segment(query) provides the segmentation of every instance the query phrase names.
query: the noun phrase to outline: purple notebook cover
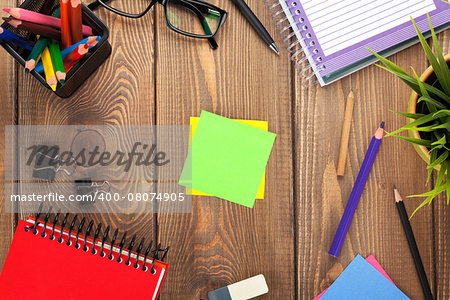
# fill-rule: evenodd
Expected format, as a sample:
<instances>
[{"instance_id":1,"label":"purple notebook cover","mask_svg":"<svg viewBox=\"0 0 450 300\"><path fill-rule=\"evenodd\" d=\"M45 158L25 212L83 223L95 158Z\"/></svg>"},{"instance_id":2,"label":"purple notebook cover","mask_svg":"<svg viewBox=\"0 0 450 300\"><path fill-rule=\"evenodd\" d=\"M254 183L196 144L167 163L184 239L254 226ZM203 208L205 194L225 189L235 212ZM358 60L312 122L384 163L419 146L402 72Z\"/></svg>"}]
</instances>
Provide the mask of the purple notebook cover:
<instances>
[{"instance_id":1,"label":"purple notebook cover","mask_svg":"<svg viewBox=\"0 0 450 300\"><path fill-rule=\"evenodd\" d=\"M302 27L306 25L308 28L307 32L311 34L306 42L315 41L314 49L318 49L316 53L311 53L312 59L309 61L314 63L319 71L319 74L326 84L330 83L351 73L361 68L356 65L350 70L342 70L360 62L365 65L362 61L373 56L367 49L367 47L377 52L387 50L409 40L414 39L417 35L411 20L346 48L327 56L324 53L318 42L314 29L304 11L301 0L279 0L286 2L293 18L301 32L300 33L305 38ZM429 13L432 25L435 29L442 26L446 27L450 26L450 5L440 0L433 0L437 8ZM414 19L422 33L430 30L426 14ZM319 56L321 59L320 63L318 60ZM336 73L342 72L341 75Z\"/></svg>"}]
</instances>

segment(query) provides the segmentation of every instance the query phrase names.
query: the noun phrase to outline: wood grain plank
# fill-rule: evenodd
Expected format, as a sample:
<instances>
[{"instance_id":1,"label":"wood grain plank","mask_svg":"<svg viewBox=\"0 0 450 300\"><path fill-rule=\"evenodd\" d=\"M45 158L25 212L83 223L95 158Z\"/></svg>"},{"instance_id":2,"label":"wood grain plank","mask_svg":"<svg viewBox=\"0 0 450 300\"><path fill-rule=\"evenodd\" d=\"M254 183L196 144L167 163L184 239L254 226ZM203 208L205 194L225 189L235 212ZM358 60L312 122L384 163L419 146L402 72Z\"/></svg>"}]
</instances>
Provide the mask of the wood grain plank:
<instances>
[{"instance_id":1,"label":"wood grain plank","mask_svg":"<svg viewBox=\"0 0 450 300\"><path fill-rule=\"evenodd\" d=\"M293 146L297 152L295 156L297 213L298 245L298 292L301 299L312 298L329 285L358 253L364 256L374 255L399 287L408 295L421 300L422 294L393 200L392 188L395 183L404 196L426 191L426 166L416 154L412 146L393 138L385 138L366 186L339 258L334 258L327 254L371 138L381 121L386 121L386 130L391 131L401 126L406 121L389 110L406 111L410 92L406 85L376 66L371 66L328 86L307 88L301 87L300 79L296 80L295 134L297 138ZM434 256L431 235L433 231L431 219L432 213L430 209L422 211L411 221L429 278L434 272L433 260ZM335 167L338 158L339 140L343 119L346 97L352 88L355 94L355 105L351 131L346 175L337 179ZM420 46L416 45L391 57L394 62L407 69L412 65L421 73L426 67L426 60ZM409 213L420 203L420 199L407 199L406 204Z\"/></svg>"},{"instance_id":2,"label":"wood grain plank","mask_svg":"<svg viewBox=\"0 0 450 300\"><path fill-rule=\"evenodd\" d=\"M434 238L435 264L436 266L434 275L436 283L434 293L436 299L450 299L450 206L446 204L446 195L440 195L432 204L434 223ZM439 42L443 53L446 54L450 53L450 30L448 30L438 35Z\"/></svg>"},{"instance_id":3,"label":"wood grain plank","mask_svg":"<svg viewBox=\"0 0 450 300\"><path fill-rule=\"evenodd\" d=\"M85 83L82 87L69 98L65 99L59 98L42 86L30 76L24 76L22 68L19 73L19 124L24 125L44 124L49 125L148 125L155 124L154 113L154 48L153 15L149 14L138 20L123 18L100 7L95 13L106 23L110 31L109 41L112 46L112 54ZM114 228L118 228L121 233L128 230L128 237L137 234L138 239L145 237L147 242L154 239L154 222L152 213L145 213L137 207L133 212L121 214L115 213L102 214L82 213L78 218L85 216L88 220L92 219L96 223L110 224ZM111 179L118 181L111 190L125 196L127 192L136 192L141 184L128 182L130 176L124 172L120 172ZM20 218L26 218L28 214L23 212ZM64 179L73 180L82 177L73 177Z\"/></svg>"},{"instance_id":4,"label":"wood grain plank","mask_svg":"<svg viewBox=\"0 0 450 300\"><path fill-rule=\"evenodd\" d=\"M279 58L259 38L231 1L210 1L231 13L217 38L219 49L213 52L206 41L196 41L181 37L164 26L162 10L157 11L158 42L157 79L157 124L173 124L188 125L190 116L199 116L202 109L231 118L268 120L270 131L278 134L269 162L266 175L266 194L264 200L257 200L253 210L213 197L194 197L192 214L158 214L158 235L161 243L172 246L168 258L170 269L161 293L161 299L207 299L207 292L261 273L265 275L269 288L269 293L261 299L291 299L295 297L294 284L293 214L291 148L291 120L290 67L286 52ZM248 4L274 37L278 36L263 1L251 0Z\"/></svg>"},{"instance_id":5,"label":"wood grain plank","mask_svg":"<svg viewBox=\"0 0 450 300\"><path fill-rule=\"evenodd\" d=\"M0 104L2 108L0 115L0 190L2 191L0 194L0 273L8 252L9 247L11 243L15 227L15 218L14 214L8 213L5 212L5 202L6 202L4 190L5 190L5 160L7 159L5 156L5 149L8 145L5 140L5 125L14 125L17 116L16 112L17 96L17 66L12 57L2 48L0 58L0 82L4 83L0 91ZM0 0L0 7L7 7L12 6L17 2L10 0Z\"/></svg>"}]
</instances>

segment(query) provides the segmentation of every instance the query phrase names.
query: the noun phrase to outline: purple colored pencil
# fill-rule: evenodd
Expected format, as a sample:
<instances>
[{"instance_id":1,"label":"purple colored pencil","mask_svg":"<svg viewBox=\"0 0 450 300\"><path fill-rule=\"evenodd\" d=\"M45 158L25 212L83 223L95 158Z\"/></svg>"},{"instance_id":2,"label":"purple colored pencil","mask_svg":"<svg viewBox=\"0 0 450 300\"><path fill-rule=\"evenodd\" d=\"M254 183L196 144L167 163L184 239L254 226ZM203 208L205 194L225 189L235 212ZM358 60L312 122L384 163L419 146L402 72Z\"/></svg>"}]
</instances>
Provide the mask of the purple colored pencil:
<instances>
[{"instance_id":1,"label":"purple colored pencil","mask_svg":"<svg viewBox=\"0 0 450 300\"><path fill-rule=\"evenodd\" d=\"M32 51L33 47L33 46L29 44L27 40L8 30L2 27L0 27L0 39L2 39L6 41L8 41L18 46L27 50Z\"/></svg>"},{"instance_id":2,"label":"purple colored pencil","mask_svg":"<svg viewBox=\"0 0 450 300\"><path fill-rule=\"evenodd\" d=\"M358 204L366 183L379 149L383 137L384 129L384 123L383 121L375 133L371 141L366 154L353 188L347 204L335 235L332 244L328 253L334 257L338 257L340 252L352 220Z\"/></svg>"}]
</instances>

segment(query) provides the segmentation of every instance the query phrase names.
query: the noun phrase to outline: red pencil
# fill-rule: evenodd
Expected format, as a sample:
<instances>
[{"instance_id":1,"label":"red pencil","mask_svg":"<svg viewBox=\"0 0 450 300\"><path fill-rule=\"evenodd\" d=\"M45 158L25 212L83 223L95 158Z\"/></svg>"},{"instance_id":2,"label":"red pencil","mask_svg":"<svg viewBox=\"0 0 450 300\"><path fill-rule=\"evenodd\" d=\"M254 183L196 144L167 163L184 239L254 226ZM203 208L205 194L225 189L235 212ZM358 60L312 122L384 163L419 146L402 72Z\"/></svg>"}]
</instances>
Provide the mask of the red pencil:
<instances>
[{"instance_id":1,"label":"red pencil","mask_svg":"<svg viewBox=\"0 0 450 300\"><path fill-rule=\"evenodd\" d=\"M31 33L39 34L40 36L58 40L62 39L61 38L61 33L59 30L38 24L33 23L25 21L15 19L11 19L8 21L8 25L9 24L15 28L18 29L24 30Z\"/></svg>"},{"instance_id":2,"label":"red pencil","mask_svg":"<svg viewBox=\"0 0 450 300\"><path fill-rule=\"evenodd\" d=\"M56 17L47 15L24 9L18 8L6 8L2 10L10 14L13 18L21 20L39 24L49 26L54 28L61 29L61 19ZM82 24L82 32L84 36L92 36L92 28L88 26Z\"/></svg>"},{"instance_id":3,"label":"red pencil","mask_svg":"<svg viewBox=\"0 0 450 300\"><path fill-rule=\"evenodd\" d=\"M71 31L70 27L69 0L60 0L61 23L61 38L63 46L63 48L67 48L71 46L72 44Z\"/></svg>"},{"instance_id":4,"label":"red pencil","mask_svg":"<svg viewBox=\"0 0 450 300\"><path fill-rule=\"evenodd\" d=\"M71 30L72 44L74 44L82 40L83 39L82 28L82 13L81 0L70 0L70 20Z\"/></svg>"},{"instance_id":5,"label":"red pencil","mask_svg":"<svg viewBox=\"0 0 450 300\"><path fill-rule=\"evenodd\" d=\"M67 72L89 51L89 44L81 44L70 53L63 61L65 70Z\"/></svg>"}]
</instances>

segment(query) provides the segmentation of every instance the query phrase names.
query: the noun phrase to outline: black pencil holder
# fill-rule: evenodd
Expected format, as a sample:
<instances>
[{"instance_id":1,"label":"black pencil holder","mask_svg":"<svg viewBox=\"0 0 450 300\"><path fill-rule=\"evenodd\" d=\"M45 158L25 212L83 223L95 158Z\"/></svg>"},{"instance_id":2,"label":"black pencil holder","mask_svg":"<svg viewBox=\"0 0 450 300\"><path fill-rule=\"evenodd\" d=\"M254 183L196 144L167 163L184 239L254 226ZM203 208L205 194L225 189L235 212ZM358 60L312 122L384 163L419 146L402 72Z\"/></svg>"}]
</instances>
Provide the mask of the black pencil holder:
<instances>
[{"instance_id":1,"label":"black pencil holder","mask_svg":"<svg viewBox=\"0 0 450 300\"><path fill-rule=\"evenodd\" d=\"M83 4L82 7L82 14L83 24L92 27L94 35L102 37L98 42L95 47L91 48L87 54L75 65L72 68L67 74L64 86L58 85L55 94L62 98L70 97L107 58L111 52L111 46L108 41L109 33L109 29L90 9ZM59 0L27 0L19 7L33 11L40 12L44 9L50 11L59 5ZM15 58L15 60L23 66L25 66L26 59L30 52L5 41L0 39L0 45ZM16 29L5 22L1 26L8 30L28 39L32 40L36 39L35 35L24 31ZM36 78L42 85L51 90L44 77L39 73L34 70L29 73Z\"/></svg>"}]
</instances>

